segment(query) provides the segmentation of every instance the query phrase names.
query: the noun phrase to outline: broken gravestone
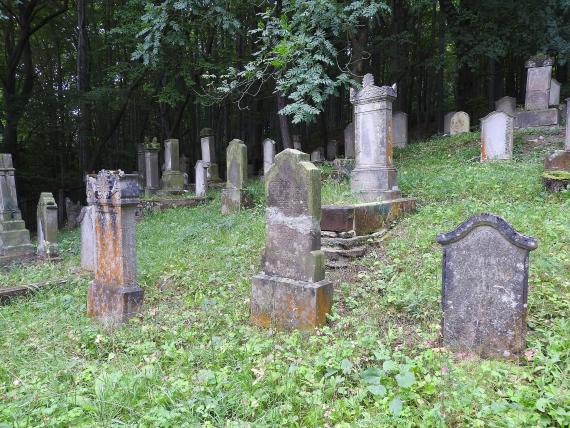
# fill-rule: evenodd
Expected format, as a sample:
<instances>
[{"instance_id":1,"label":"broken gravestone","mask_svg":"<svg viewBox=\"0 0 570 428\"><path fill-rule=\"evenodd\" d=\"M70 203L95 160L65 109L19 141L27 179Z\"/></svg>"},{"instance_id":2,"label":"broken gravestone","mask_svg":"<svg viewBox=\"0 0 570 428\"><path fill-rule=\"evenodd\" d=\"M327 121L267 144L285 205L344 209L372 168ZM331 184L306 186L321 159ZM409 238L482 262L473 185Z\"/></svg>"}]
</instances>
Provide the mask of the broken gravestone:
<instances>
[{"instance_id":1,"label":"broken gravestone","mask_svg":"<svg viewBox=\"0 0 570 428\"><path fill-rule=\"evenodd\" d=\"M42 192L40 196L37 208L37 242L38 240L37 253L39 257L54 258L59 257L58 236L58 207L52 194L48 192Z\"/></svg>"}]
</instances>

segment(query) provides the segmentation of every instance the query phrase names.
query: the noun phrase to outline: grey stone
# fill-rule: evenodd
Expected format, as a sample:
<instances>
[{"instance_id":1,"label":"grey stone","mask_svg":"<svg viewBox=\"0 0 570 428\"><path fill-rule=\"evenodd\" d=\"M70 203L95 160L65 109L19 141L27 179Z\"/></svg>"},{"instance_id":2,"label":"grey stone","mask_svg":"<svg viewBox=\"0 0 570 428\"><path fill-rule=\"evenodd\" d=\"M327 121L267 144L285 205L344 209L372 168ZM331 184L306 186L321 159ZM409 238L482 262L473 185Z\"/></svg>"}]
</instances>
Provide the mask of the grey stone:
<instances>
[{"instance_id":1,"label":"grey stone","mask_svg":"<svg viewBox=\"0 0 570 428\"><path fill-rule=\"evenodd\" d=\"M153 138L152 141L146 141L145 146L145 193L148 195L152 194L159 190L160 185L159 176L159 170L158 153L160 149L160 145L158 143L156 138Z\"/></svg>"},{"instance_id":2,"label":"grey stone","mask_svg":"<svg viewBox=\"0 0 570 428\"><path fill-rule=\"evenodd\" d=\"M449 112L444 115L444 133L446 134L450 134L450 128L451 120L452 116L457 112L453 111L451 112Z\"/></svg>"},{"instance_id":3,"label":"grey stone","mask_svg":"<svg viewBox=\"0 0 570 428\"><path fill-rule=\"evenodd\" d=\"M91 205L83 207L79 218L81 227L80 226L81 236L81 268L87 271L94 272L96 267L97 254L95 231L95 207Z\"/></svg>"},{"instance_id":4,"label":"grey stone","mask_svg":"<svg viewBox=\"0 0 570 428\"><path fill-rule=\"evenodd\" d=\"M515 127L518 128L541 127L550 126L557 126L559 123L559 110L554 108L544 110L522 111L516 111L515 122Z\"/></svg>"},{"instance_id":5,"label":"grey stone","mask_svg":"<svg viewBox=\"0 0 570 428\"><path fill-rule=\"evenodd\" d=\"M145 155L144 144L137 144L137 173L139 177L140 190L144 190L145 186Z\"/></svg>"},{"instance_id":6,"label":"grey stone","mask_svg":"<svg viewBox=\"0 0 570 428\"><path fill-rule=\"evenodd\" d=\"M394 147L401 148L405 148L408 143L408 115L403 112L393 112L393 129L394 143Z\"/></svg>"},{"instance_id":7,"label":"grey stone","mask_svg":"<svg viewBox=\"0 0 570 428\"><path fill-rule=\"evenodd\" d=\"M334 140L330 140L327 144L327 160L332 161L336 159L337 157L338 148L338 144L337 140L332 139Z\"/></svg>"},{"instance_id":8,"label":"grey stone","mask_svg":"<svg viewBox=\"0 0 570 428\"><path fill-rule=\"evenodd\" d=\"M322 156L323 150L320 148L313 150L310 157L311 162L319 162L323 161L323 154Z\"/></svg>"},{"instance_id":9,"label":"grey stone","mask_svg":"<svg viewBox=\"0 0 570 428\"><path fill-rule=\"evenodd\" d=\"M470 132L470 118L468 114L462 111L453 113L449 120L449 135L457 135L463 133Z\"/></svg>"},{"instance_id":10,"label":"grey stone","mask_svg":"<svg viewBox=\"0 0 570 428\"><path fill-rule=\"evenodd\" d=\"M302 149L301 136L298 134L294 134L293 136L292 134L292 139L293 147L295 150L302 151Z\"/></svg>"},{"instance_id":11,"label":"grey stone","mask_svg":"<svg viewBox=\"0 0 570 428\"><path fill-rule=\"evenodd\" d=\"M143 290L137 285L135 212L140 200L136 175L128 175L120 171L111 171L101 170L96 177L88 177L88 202L95 207L95 227L97 259L94 280L88 285L87 314L105 324L119 324L127 321L131 317L137 315L140 311L143 299Z\"/></svg>"},{"instance_id":12,"label":"grey stone","mask_svg":"<svg viewBox=\"0 0 570 428\"><path fill-rule=\"evenodd\" d=\"M234 139L229 144L226 152L227 174L227 179L226 186L222 191L221 199L222 205L222 214L231 214L239 212L241 208L245 206L245 186L247 178L247 147L240 139Z\"/></svg>"},{"instance_id":13,"label":"grey stone","mask_svg":"<svg viewBox=\"0 0 570 428\"><path fill-rule=\"evenodd\" d=\"M443 344L456 351L475 353L485 357L511 357L524 350L526 342L526 326L528 283L529 252L537 248L537 241L533 238L522 235L514 230L505 220L493 214L484 214L473 216L451 232L439 234L436 239L443 247L443 284L442 299L443 321Z\"/></svg>"},{"instance_id":14,"label":"grey stone","mask_svg":"<svg viewBox=\"0 0 570 428\"><path fill-rule=\"evenodd\" d=\"M350 122L346 127L344 131L344 142L345 158L349 158L351 159L355 157L355 129L354 122Z\"/></svg>"},{"instance_id":15,"label":"grey stone","mask_svg":"<svg viewBox=\"0 0 570 428\"><path fill-rule=\"evenodd\" d=\"M40 196L37 208L37 239L38 243L37 250L37 254L42 257L50 258L59 256L58 237L58 207L52 194L48 192L43 192Z\"/></svg>"},{"instance_id":16,"label":"grey stone","mask_svg":"<svg viewBox=\"0 0 570 428\"><path fill-rule=\"evenodd\" d=\"M179 143L178 139L169 139L164 141L165 151L165 169L161 178L161 190L168 192L179 192L184 190L184 177L180 171L179 152Z\"/></svg>"},{"instance_id":17,"label":"grey stone","mask_svg":"<svg viewBox=\"0 0 570 428\"><path fill-rule=\"evenodd\" d=\"M201 141L201 148L202 160L208 163L208 180L214 182L220 182L221 180L219 176L219 170L217 162L215 150L215 146L214 133L212 129L208 128L203 128L200 133Z\"/></svg>"},{"instance_id":18,"label":"grey stone","mask_svg":"<svg viewBox=\"0 0 570 428\"><path fill-rule=\"evenodd\" d=\"M267 200L266 215L266 245L262 261L262 273L253 277L252 284L251 317L254 323L263 327L274 325L283 328L311 329L324 323L332 305L332 283L325 279L324 262L324 254L321 249L320 210L320 172L309 160L309 156L297 150L287 149L276 156L275 163L266 175L265 182Z\"/></svg>"},{"instance_id":19,"label":"grey stone","mask_svg":"<svg viewBox=\"0 0 570 428\"><path fill-rule=\"evenodd\" d=\"M273 164L276 152L276 144L274 140L270 139L265 139L263 142L263 171L265 176Z\"/></svg>"},{"instance_id":20,"label":"grey stone","mask_svg":"<svg viewBox=\"0 0 570 428\"><path fill-rule=\"evenodd\" d=\"M516 111L516 98L507 96L505 96L496 101L495 102L495 110L497 111L501 111L508 114L512 116L514 116Z\"/></svg>"},{"instance_id":21,"label":"grey stone","mask_svg":"<svg viewBox=\"0 0 570 428\"><path fill-rule=\"evenodd\" d=\"M548 58L532 58L526 63L527 73L527 78L525 98L525 110L544 110L549 108L552 66L553 62Z\"/></svg>"},{"instance_id":22,"label":"grey stone","mask_svg":"<svg viewBox=\"0 0 570 428\"><path fill-rule=\"evenodd\" d=\"M513 143L513 132L514 118L506 113L494 111L481 119L481 162L489 160L507 160L512 159Z\"/></svg>"},{"instance_id":23,"label":"grey stone","mask_svg":"<svg viewBox=\"0 0 570 428\"><path fill-rule=\"evenodd\" d=\"M556 79L552 78L551 81L549 97L549 105L552 106L558 106L560 103L560 98L561 84Z\"/></svg>"},{"instance_id":24,"label":"grey stone","mask_svg":"<svg viewBox=\"0 0 570 428\"><path fill-rule=\"evenodd\" d=\"M195 166L195 191L196 195L201 197L206 195L208 187L207 173L208 167L208 163L202 160L198 160Z\"/></svg>"},{"instance_id":25,"label":"grey stone","mask_svg":"<svg viewBox=\"0 0 570 428\"><path fill-rule=\"evenodd\" d=\"M189 164L190 160L186 155L182 155L180 158L180 172L184 174L188 174L189 170Z\"/></svg>"},{"instance_id":26,"label":"grey stone","mask_svg":"<svg viewBox=\"0 0 570 428\"><path fill-rule=\"evenodd\" d=\"M81 210L81 203L79 202L75 203L68 197L65 198L66 214L66 222L65 227L68 229L75 229L79 224L77 220Z\"/></svg>"},{"instance_id":27,"label":"grey stone","mask_svg":"<svg viewBox=\"0 0 570 428\"><path fill-rule=\"evenodd\" d=\"M361 200L367 202L378 200L388 200L400 198L401 194L396 181L397 172L393 164L392 106L396 93L394 89L388 86L380 87L374 85L374 80L372 74L366 74L363 80L363 89L357 92L351 88L350 101L354 105L355 117L355 144L356 152L355 167L351 175L351 191Z\"/></svg>"}]
</instances>

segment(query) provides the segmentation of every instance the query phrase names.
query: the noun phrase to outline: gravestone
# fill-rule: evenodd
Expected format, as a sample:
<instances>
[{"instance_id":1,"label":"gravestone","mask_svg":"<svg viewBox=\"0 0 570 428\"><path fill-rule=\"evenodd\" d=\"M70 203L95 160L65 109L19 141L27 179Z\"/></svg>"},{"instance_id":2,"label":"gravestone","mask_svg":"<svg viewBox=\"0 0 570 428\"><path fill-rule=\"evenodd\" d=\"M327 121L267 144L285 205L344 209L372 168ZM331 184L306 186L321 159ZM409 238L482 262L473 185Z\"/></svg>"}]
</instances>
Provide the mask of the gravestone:
<instances>
[{"instance_id":1,"label":"gravestone","mask_svg":"<svg viewBox=\"0 0 570 428\"><path fill-rule=\"evenodd\" d=\"M462 111L453 113L450 118L449 129L449 135L457 135L463 133L470 132L470 118L468 114Z\"/></svg>"},{"instance_id":2,"label":"gravestone","mask_svg":"<svg viewBox=\"0 0 570 428\"><path fill-rule=\"evenodd\" d=\"M58 207L52 194L47 192L41 192L37 208L37 242L38 240L37 252L38 256L50 258L59 256L58 237Z\"/></svg>"},{"instance_id":3,"label":"gravestone","mask_svg":"<svg viewBox=\"0 0 570 428\"><path fill-rule=\"evenodd\" d=\"M558 106L560 103L560 98L561 84L557 80L553 78L551 81L549 97L549 105L552 106Z\"/></svg>"},{"instance_id":4,"label":"gravestone","mask_svg":"<svg viewBox=\"0 0 570 428\"><path fill-rule=\"evenodd\" d=\"M165 163L164 161L165 169L161 178L161 187L162 191L171 192L181 192L184 188L184 179L183 175L180 171L179 148L179 139L169 139L164 141L165 151Z\"/></svg>"},{"instance_id":5,"label":"gravestone","mask_svg":"<svg viewBox=\"0 0 570 428\"><path fill-rule=\"evenodd\" d=\"M489 160L508 160L512 159L513 145L513 134L514 118L506 113L494 111L481 119L481 162Z\"/></svg>"},{"instance_id":6,"label":"gravestone","mask_svg":"<svg viewBox=\"0 0 570 428\"><path fill-rule=\"evenodd\" d=\"M366 74L363 79L363 88L358 92L351 88L350 101L354 105L355 125L355 146L356 152L355 167L351 175L351 190L361 201L368 202L376 200L388 200L400 198L401 194L396 181L397 172L393 164L392 106L396 93L392 87L386 86L381 87L375 86L372 74Z\"/></svg>"},{"instance_id":7,"label":"gravestone","mask_svg":"<svg viewBox=\"0 0 570 428\"><path fill-rule=\"evenodd\" d=\"M570 172L570 108L567 107L570 105L570 97L566 101L566 122L565 141L564 150L558 150L548 156L545 160L544 167L545 171L566 171Z\"/></svg>"},{"instance_id":8,"label":"gravestone","mask_svg":"<svg viewBox=\"0 0 570 428\"><path fill-rule=\"evenodd\" d=\"M507 96L505 96L496 101L495 102L495 110L497 111L501 111L508 114L512 116L515 115L516 109L516 98Z\"/></svg>"},{"instance_id":9,"label":"gravestone","mask_svg":"<svg viewBox=\"0 0 570 428\"><path fill-rule=\"evenodd\" d=\"M537 241L533 238L522 235L516 231L503 219L493 214L485 213L472 217L451 232L439 234L436 239L443 247L443 280L442 299L443 321L443 344L456 351L474 353L487 357L511 357L524 350L526 343L526 327L529 257L529 252L537 248Z\"/></svg>"},{"instance_id":10,"label":"gravestone","mask_svg":"<svg viewBox=\"0 0 570 428\"><path fill-rule=\"evenodd\" d=\"M337 140L330 140L327 144L327 160L332 161L337 158L338 144Z\"/></svg>"},{"instance_id":11,"label":"gravestone","mask_svg":"<svg viewBox=\"0 0 570 428\"><path fill-rule=\"evenodd\" d=\"M160 185L159 180L159 168L158 153L160 149L160 146L155 137L150 141L145 139L145 193L147 196L156 193L159 189Z\"/></svg>"},{"instance_id":12,"label":"gravestone","mask_svg":"<svg viewBox=\"0 0 570 428\"><path fill-rule=\"evenodd\" d=\"M302 151L302 149L301 136L298 134L293 134L292 137L293 147L295 150Z\"/></svg>"},{"instance_id":13,"label":"gravestone","mask_svg":"<svg viewBox=\"0 0 570 428\"><path fill-rule=\"evenodd\" d=\"M268 171L273 164L275 156L276 150L275 146L276 144L274 140L268 139L263 140L263 167L264 175L266 175Z\"/></svg>"},{"instance_id":14,"label":"gravestone","mask_svg":"<svg viewBox=\"0 0 570 428\"><path fill-rule=\"evenodd\" d=\"M444 115L444 133L446 134L450 134L450 128L451 120L452 116L457 112L453 111L451 112L449 112Z\"/></svg>"},{"instance_id":15,"label":"gravestone","mask_svg":"<svg viewBox=\"0 0 570 428\"><path fill-rule=\"evenodd\" d=\"M401 148L405 148L408 143L408 115L403 112L393 112L393 129L394 143L394 147Z\"/></svg>"},{"instance_id":16,"label":"gravestone","mask_svg":"<svg viewBox=\"0 0 570 428\"><path fill-rule=\"evenodd\" d=\"M292 149L287 149L276 156L275 163L265 177L265 185L267 201L266 212L266 245L262 261L262 272L252 278L251 317L253 323L262 327L276 326L280 328L309 330L324 324L332 306L333 284L325 279L324 254L321 249L320 236L321 194L320 170L310 163L308 154Z\"/></svg>"},{"instance_id":17,"label":"gravestone","mask_svg":"<svg viewBox=\"0 0 570 428\"><path fill-rule=\"evenodd\" d=\"M216 157L215 146L214 131L210 128L203 128L200 132L202 160L209 165L208 168L208 180L215 182L220 182L221 180L219 176L219 170Z\"/></svg>"},{"instance_id":18,"label":"gravestone","mask_svg":"<svg viewBox=\"0 0 570 428\"><path fill-rule=\"evenodd\" d=\"M317 149L316 149L311 152L310 159L311 162L319 162L323 161L322 150L323 149L319 148Z\"/></svg>"},{"instance_id":19,"label":"gravestone","mask_svg":"<svg viewBox=\"0 0 570 428\"><path fill-rule=\"evenodd\" d=\"M65 225L66 229L75 229L79 224L77 219L80 213L81 209L81 203L79 202L75 203L68 197L65 198L66 214L66 223Z\"/></svg>"},{"instance_id":20,"label":"gravestone","mask_svg":"<svg viewBox=\"0 0 570 428\"><path fill-rule=\"evenodd\" d=\"M137 173L139 177L139 183L141 191L145 189L145 153L144 144L137 144Z\"/></svg>"},{"instance_id":21,"label":"gravestone","mask_svg":"<svg viewBox=\"0 0 570 428\"><path fill-rule=\"evenodd\" d=\"M226 152L227 174L227 179L226 186L222 191L221 199L222 205L222 214L231 214L239 212L242 207L246 202L245 185L247 177L247 148L243 141L234 138L229 144Z\"/></svg>"},{"instance_id":22,"label":"gravestone","mask_svg":"<svg viewBox=\"0 0 570 428\"><path fill-rule=\"evenodd\" d=\"M0 265L6 264L16 258L32 256L35 251L33 246L30 241L30 235L21 216L21 213L18 207L15 180L15 170L13 166L11 154L0 154Z\"/></svg>"},{"instance_id":23,"label":"gravestone","mask_svg":"<svg viewBox=\"0 0 570 428\"><path fill-rule=\"evenodd\" d=\"M79 218L81 235L81 268L87 271L94 272L96 267L96 250L95 223L95 208L92 204L87 206L83 207Z\"/></svg>"},{"instance_id":24,"label":"gravestone","mask_svg":"<svg viewBox=\"0 0 570 428\"><path fill-rule=\"evenodd\" d=\"M196 196L202 197L206 196L207 191L208 187L207 173L208 169L208 163L202 160L198 160L195 166L195 190Z\"/></svg>"},{"instance_id":25,"label":"gravestone","mask_svg":"<svg viewBox=\"0 0 570 428\"><path fill-rule=\"evenodd\" d=\"M354 122L350 122L346 127L344 131L344 140L345 154L345 158L353 159L355 156L355 131Z\"/></svg>"},{"instance_id":26,"label":"gravestone","mask_svg":"<svg viewBox=\"0 0 570 428\"><path fill-rule=\"evenodd\" d=\"M527 69L527 78L525 98L525 110L543 110L548 109L549 105L552 67L553 63L552 59L544 56L536 56L528 60L525 65Z\"/></svg>"},{"instance_id":27,"label":"gravestone","mask_svg":"<svg viewBox=\"0 0 570 428\"><path fill-rule=\"evenodd\" d=\"M120 171L111 171L101 170L96 177L88 177L88 202L95 207L95 231L97 258L94 280L88 286L87 314L105 324L114 324L126 322L131 317L139 313L143 300L143 290L137 285L135 212L139 201L139 192L136 175L127 175Z\"/></svg>"}]
</instances>

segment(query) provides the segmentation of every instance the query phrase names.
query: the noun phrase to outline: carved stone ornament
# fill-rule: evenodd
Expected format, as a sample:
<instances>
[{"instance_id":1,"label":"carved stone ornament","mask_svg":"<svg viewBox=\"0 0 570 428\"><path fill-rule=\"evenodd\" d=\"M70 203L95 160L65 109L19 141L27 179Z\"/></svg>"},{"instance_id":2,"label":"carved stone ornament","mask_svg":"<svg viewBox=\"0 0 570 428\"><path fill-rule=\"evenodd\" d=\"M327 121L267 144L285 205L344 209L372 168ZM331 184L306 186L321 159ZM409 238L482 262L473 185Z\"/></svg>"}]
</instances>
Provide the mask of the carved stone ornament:
<instances>
[{"instance_id":1,"label":"carved stone ornament","mask_svg":"<svg viewBox=\"0 0 570 428\"><path fill-rule=\"evenodd\" d=\"M363 78L363 86L361 90L357 91L351 87L350 92L350 102L355 105L371 103L377 101L383 100L388 98L395 99L397 96L396 90L392 87L386 86L379 87L374 85L374 78L372 74L366 74Z\"/></svg>"}]
</instances>

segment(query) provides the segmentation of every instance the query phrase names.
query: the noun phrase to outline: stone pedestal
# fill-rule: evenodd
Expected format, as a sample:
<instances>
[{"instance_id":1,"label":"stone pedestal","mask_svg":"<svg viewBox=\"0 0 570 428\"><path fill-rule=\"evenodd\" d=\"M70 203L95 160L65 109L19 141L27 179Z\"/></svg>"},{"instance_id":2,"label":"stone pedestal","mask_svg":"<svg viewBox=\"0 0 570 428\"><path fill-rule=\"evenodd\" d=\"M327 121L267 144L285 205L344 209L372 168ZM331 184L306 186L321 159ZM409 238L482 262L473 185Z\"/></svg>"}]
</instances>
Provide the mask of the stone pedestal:
<instances>
[{"instance_id":1,"label":"stone pedestal","mask_svg":"<svg viewBox=\"0 0 570 428\"><path fill-rule=\"evenodd\" d=\"M222 214L231 214L239 212L242 206L247 205L246 196L245 185L247 178L247 147L240 139L234 139L229 144L226 152L227 174L227 179L226 186L222 191L221 199L222 207Z\"/></svg>"},{"instance_id":2,"label":"stone pedestal","mask_svg":"<svg viewBox=\"0 0 570 428\"><path fill-rule=\"evenodd\" d=\"M10 154L0 154L0 265L8 263L22 257L29 257L34 255L35 250L30 241L30 236L29 232L26 228L17 204L17 197L15 181L15 169L13 168L12 159Z\"/></svg>"},{"instance_id":3,"label":"stone pedestal","mask_svg":"<svg viewBox=\"0 0 570 428\"><path fill-rule=\"evenodd\" d=\"M95 207L95 223L97 258L94 281L90 283L88 291L87 314L105 324L116 324L126 322L130 317L139 314L143 300L143 290L137 285L135 219L135 211L139 201L137 175L126 175L121 171L109 171L101 170L96 178L89 177L90 183L88 187L88 202Z\"/></svg>"},{"instance_id":4,"label":"stone pedestal","mask_svg":"<svg viewBox=\"0 0 570 428\"><path fill-rule=\"evenodd\" d=\"M58 207L52 194L47 192L41 193L37 208L37 238L38 242L37 251L38 256L49 258L57 258L59 255L58 238Z\"/></svg>"},{"instance_id":5,"label":"stone pedestal","mask_svg":"<svg viewBox=\"0 0 570 428\"><path fill-rule=\"evenodd\" d=\"M200 132L201 150L202 160L209 164L208 168L207 175L208 180L212 182L220 182L222 181L219 176L219 172L216 155L215 148L214 131L210 128L203 128Z\"/></svg>"},{"instance_id":6,"label":"stone pedestal","mask_svg":"<svg viewBox=\"0 0 570 428\"><path fill-rule=\"evenodd\" d=\"M165 141L164 145L165 147L165 170L162 175L161 180L161 191L166 192L182 192L184 189L184 175L180 172L179 153L179 141L176 139L170 139Z\"/></svg>"},{"instance_id":7,"label":"stone pedestal","mask_svg":"<svg viewBox=\"0 0 570 428\"><path fill-rule=\"evenodd\" d=\"M145 147L145 195L149 196L157 192L160 188L159 173L159 168L158 153L160 149L160 146L155 138L151 141L146 140Z\"/></svg>"},{"instance_id":8,"label":"stone pedestal","mask_svg":"<svg viewBox=\"0 0 570 428\"><path fill-rule=\"evenodd\" d=\"M351 100L355 110L355 136L356 158L355 167L351 176L351 189L361 201L367 202L378 200L388 200L400 198L401 194L396 181L397 172L393 164L392 106L396 93L394 89L388 86L380 87L375 86L372 74L367 74L363 80L363 88L358 93L351 89Z\"/></svg>"}]
</instances>

